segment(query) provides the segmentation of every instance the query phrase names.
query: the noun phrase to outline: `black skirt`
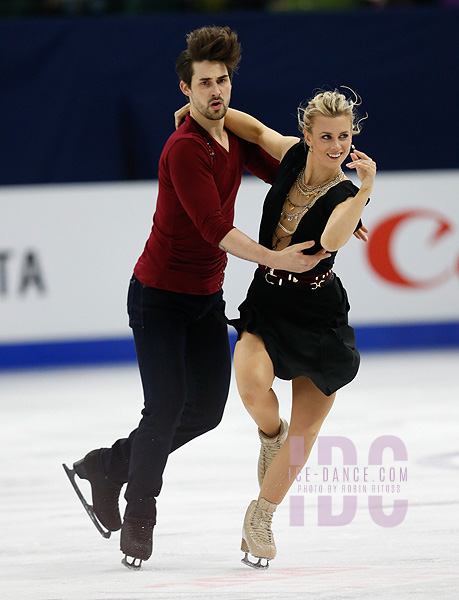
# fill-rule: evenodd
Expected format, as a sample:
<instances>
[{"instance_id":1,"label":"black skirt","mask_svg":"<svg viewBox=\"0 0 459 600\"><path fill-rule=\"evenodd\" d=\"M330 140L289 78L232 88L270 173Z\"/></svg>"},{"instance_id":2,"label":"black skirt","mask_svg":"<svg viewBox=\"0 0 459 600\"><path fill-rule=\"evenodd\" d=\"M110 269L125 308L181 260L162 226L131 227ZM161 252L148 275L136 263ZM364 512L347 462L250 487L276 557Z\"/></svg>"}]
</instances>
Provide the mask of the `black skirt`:
<instances>
[{"instance_id":1,"label":"black skirt","mask_svg":"<svg viewBox=\"0 0 459 600\"><path fill-rule=\"evenodd\" d=\"M240 318L228 321L238 332L238 338L244 330L260 335L273 364L276 377L286 380L291 380L300 376L308 376L327 397L351 381L356 376L361 358L355 346L355 331L348 323L348 313L350 308L346 292L339 278L335 275L320 288L314 289L308 284L273 285L266 281L265 272L258 268L244 301L239 307Z\"/></svg>"}]
</instances>

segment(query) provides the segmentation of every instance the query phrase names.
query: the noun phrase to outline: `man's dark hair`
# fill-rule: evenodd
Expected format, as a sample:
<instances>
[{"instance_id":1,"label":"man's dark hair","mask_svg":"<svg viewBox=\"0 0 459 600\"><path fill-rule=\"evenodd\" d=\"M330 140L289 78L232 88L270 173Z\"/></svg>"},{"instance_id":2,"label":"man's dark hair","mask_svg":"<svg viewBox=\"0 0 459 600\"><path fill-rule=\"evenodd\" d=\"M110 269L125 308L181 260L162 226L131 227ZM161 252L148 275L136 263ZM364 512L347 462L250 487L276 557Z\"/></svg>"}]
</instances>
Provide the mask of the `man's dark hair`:
<instances>
[{"instance_id":1,"label":"man's dark hair","mask_svg":"<svg viewBox=\"0 0 459 600\"><path fill-rule=\"evenodd\" d=\"M237 69L241 56L241 46L237 39L237 34L228 27L217 27L204 27L193 31L187 35L187 49L181 52L176 62L176 72L180 80L190 86L193 73L193 62L209 61L222 63L226 65L230 79L232 81L233 74Z\"/></svg>"}]
</instances>

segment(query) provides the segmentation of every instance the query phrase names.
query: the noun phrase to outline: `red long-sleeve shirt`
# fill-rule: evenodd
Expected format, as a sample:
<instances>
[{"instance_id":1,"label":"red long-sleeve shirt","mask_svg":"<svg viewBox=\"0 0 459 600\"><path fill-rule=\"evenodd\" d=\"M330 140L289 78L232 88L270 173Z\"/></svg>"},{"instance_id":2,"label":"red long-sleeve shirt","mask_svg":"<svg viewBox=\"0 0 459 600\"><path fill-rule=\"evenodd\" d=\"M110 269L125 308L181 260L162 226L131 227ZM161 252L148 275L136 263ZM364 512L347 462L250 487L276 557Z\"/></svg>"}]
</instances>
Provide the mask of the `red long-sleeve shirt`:
<instances>
[{"instance_id":1,"label":"red long-sleeve shirt","mask_svg":"<svg viewBox=\"0 0 459 600\"><path fill-rule=\"evenodd\" d=\"M218 248L218 244L233 227L234 205L244 168L268 183L273 183L279 164L258 147L245 141L228 131L229 153L209 135L195 120L188 116L182 126L170 136L161 155L159 165L159 190L151 234L135 267L134 274L144 285L176 292L194 294L212 294L222 287L227 254Z\"/></svg>"}]
</instances>

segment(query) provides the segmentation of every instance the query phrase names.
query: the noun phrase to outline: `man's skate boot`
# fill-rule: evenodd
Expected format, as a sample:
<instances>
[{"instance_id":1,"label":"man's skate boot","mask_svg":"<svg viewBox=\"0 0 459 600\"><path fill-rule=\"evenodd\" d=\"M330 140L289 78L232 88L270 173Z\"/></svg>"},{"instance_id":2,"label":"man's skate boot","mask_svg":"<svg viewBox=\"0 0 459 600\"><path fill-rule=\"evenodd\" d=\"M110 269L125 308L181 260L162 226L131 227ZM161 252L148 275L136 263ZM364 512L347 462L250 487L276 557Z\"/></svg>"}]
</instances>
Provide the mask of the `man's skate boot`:
<instances>
[{"instance_id":1,"label":"man's skate boot","mask_svg":"<svg viewBox=\"0 0 459 600\"><path fill-rule=\"evenodd\" d=\"M151 557L153 544L152 537L154 524L154 520L131 518L125 518L121 529L120 548L125 555L121 562L127 567L136 570L140 569L143 560L147 560Z\"/></svg>"},{"instance_id":2,"label":"man's skate boot","mask_svg":"<svg viewBox=\"0 0 459 600\"><path fill-rule=\"evenodd\" d=\"M258 463L258 480L260 488L261 489L266 472L270 463L276 455L287 437L288 433L288 423L283 419L281 419L280 431L275 437L268 437L258 428L258 432L261 445Z\"/></svg>"},{"instance_id":3,"label":"man's skate boot","mask_svg":"<svg viewBox=\"0 0 459 600\"><path fill-rule=\"evenodd\" d=\"M261 497L258 501L252 501L247 510L243 524L241 550L246 553L241 562L251 567L259 569L267 569L269 566L269 560L274 559L277 552L271 527L273 515L278 505L270 502ZM253 557L258 558L258 562L251 562L248 557L249 552ZM266 564L262 564L262 559L266 559Z\"/></svg>"},{"instance_id":4,"label":"man's skate boot","mask_svg":"<svg viewBox=\"0 0 459 600\"><path fill-rule=\"evenodd\" d=\"M91 519L101 534L105 537L110 537L111 532L121 529L121 518L119 510L119 498L122 486L114 484L108 480L103 471L100 460L100 448L90 452L82 459L74 463L72 471L63 465L66 472L79 498ZM91 486L92 497L93 505L89 505L80 490L75 480L75 475L77 475L82 479L88 480ZM102 528L106 527L107 531Z\"/></svg>"}]
</instances>

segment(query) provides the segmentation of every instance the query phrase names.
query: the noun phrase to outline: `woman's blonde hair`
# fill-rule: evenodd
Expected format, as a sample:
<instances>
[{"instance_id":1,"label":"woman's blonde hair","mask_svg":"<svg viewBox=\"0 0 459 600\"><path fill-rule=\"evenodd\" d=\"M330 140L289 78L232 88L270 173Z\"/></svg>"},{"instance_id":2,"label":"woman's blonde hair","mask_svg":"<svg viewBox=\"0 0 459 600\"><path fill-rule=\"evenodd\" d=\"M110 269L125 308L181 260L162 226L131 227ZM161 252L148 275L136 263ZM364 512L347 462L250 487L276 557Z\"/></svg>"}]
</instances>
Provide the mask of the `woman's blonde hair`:
<instances>
[{"instance_id":1,"label":"woman's blonde hair","mask_svg":"<svg viewBox=\"0 0 459 600\"><path fill-rule=\"evenodd\" d=\"M353 93L354 99L348 97L336 89L333 91L320 91L308 102L306 106L302 105L298 106L298 124L301 132L306 131L311 132L315 117L320 115L328 117L349 116L351 123L353 136L361 132L361 122L368 117L359 118L356 108L361 104L361 100L359 96L349 88L348 89Z\"/></svg>"}]
</instances>

